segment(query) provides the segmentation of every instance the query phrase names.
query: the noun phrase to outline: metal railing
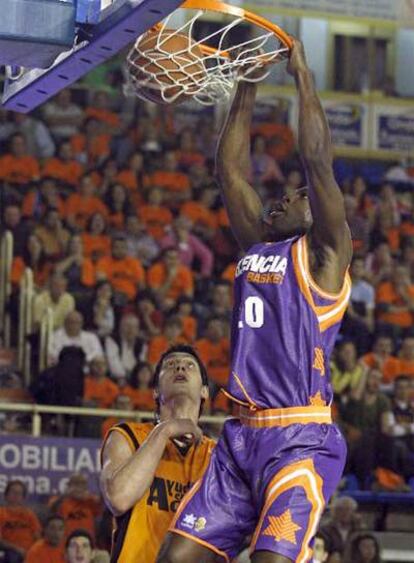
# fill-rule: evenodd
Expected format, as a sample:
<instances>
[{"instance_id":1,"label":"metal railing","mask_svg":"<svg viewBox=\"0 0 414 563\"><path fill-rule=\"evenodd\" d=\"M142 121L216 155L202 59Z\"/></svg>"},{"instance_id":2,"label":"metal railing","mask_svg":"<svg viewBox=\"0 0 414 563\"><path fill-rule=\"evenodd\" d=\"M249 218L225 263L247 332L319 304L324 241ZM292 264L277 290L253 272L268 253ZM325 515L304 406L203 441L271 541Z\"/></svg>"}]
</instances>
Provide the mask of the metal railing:
<instances>
[{"instance_id":1,"label":"metal railing","mask_svg":"<svg viewBox=\"0 0 414 563\"><path fill-rule=\"evenodd\" d=\"M42 436L42 414L55 414L100 417L104 418L113 417L121 419L129 419L134 421L153 420L154 416L154 412L142 411L125 411L113 409L101 409L82 407L76 407L19 403L12 403L0 403L0 412L27 413L32 414L32 436L37 437ZM207 415L200 416L200 423L206 423L221 426L228 417Z\"/></svg>"},{"instance_id":2,"label":"metal railing","mask_svg":"<svg viewBox=\"0 0 414 563\"><path fill-rule=\"evenodd\" d=\"M12 290L11 277L13 254L13 237L11 231L7 231L1 236L0 243L0 334L4 347L9 348L11 340L11 321L10 314L8 307Z\"/></svg>"},{"instance_id":3,"label":"metal railing","mask_svg":"<svg viewBox=\"0 0 414 563\"><path fill-rule=\"evenodd\" d=\"M25 386L28 387L30 383L31 369L31 343L29 338L33 331L33 304L35 292L33 278L33 272L30 268L26 268L20 281L19 294L18 336L17 355L17 359L18 369L23 373Z\"/></svg>"},{"instance_id":4,"label":"metal railing","mask_svg":"<svg viewBox=\"0 0 414 563\"><path fill-rule=\"evenodd\" d=\"M49 353L50 341L52 337L54 329L54 319L52 310L49 306L41 319L40 328L39 355L39 372L40 372L47 368L49 361Z\"/></svg>"}]
</instances>

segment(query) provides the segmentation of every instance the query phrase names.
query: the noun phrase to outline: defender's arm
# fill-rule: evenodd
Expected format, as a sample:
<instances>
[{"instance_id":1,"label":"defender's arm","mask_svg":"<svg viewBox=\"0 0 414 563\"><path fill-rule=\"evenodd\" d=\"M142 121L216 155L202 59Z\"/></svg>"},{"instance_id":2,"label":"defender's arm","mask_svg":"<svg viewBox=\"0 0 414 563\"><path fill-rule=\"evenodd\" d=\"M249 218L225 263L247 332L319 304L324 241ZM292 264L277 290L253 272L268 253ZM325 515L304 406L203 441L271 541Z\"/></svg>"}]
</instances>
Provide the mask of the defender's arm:
<instances>
[{"instance_id":1,"label":"defender's arm","mask_svg":"<svg viewBox=\"0 0 414 563\"><path fill-rule=\"evenodd\" d=\"M252 245L260 241L262 228L261 217L263 207L259 197L248 183L247 178L249 170L250 154L250 129L257 88L255 84L240 81L236 93L219 141L216 159L216 169L221 191L228 214L233 232L239 244L244 250L248 250Z\"/></svg>"},{"instance_id":2,"label":"defender's arm","mask_svg":"<svg viewBox=\"0 0 414 563\"><path fill-rule=\"evenodd\" d=\"M310 235L311 249L319 250L328 255L334 255L338 265L338 274L342 280L351 258L352 247L349 229L346 220L343 197L334 177L333 168L333 154L328 124L316 90L311 72L307 65L303 45L296 39L292 49L288 70L294 76L299 95L299 145L301 156L305 169L310 192L310 203L314 221Z\"/></svg>"}]
</instances>

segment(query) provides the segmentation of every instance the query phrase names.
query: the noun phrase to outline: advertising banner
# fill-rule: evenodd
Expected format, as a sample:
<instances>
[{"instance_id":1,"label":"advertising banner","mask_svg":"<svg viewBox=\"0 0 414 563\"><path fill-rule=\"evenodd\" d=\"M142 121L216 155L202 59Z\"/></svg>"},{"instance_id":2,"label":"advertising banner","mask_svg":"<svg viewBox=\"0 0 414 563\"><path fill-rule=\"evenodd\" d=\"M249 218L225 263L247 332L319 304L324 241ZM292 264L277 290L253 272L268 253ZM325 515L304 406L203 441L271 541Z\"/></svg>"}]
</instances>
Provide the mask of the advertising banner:
<instances>
[{"instance_id":1,"label":"advertising banner","mask_svg":"<svg viewBox=\"0 0 414 563\"><path fill-rule=\"evenodd\" d=\"M30 500L40 500L51 495L58 495L64 492L69 476L77 471L88 477L90 493L98 494L98 475L100 468L100 453L101 441L92 439L50 438L37 438L26 436L0 436L0 493L3 493L8 481L14 479L19 479L27 485Z\"/></svg>"},{"instance_id":2,"label":"advertising banner","mask_svg":"<svg viewBox=\"0 0 414 563\"><path fill-rule=\"evenodd\" d=\"M374 116L373 121L373 150L396 152L414 152L414 107L375 105L373 109Z\"/></svg>"},{"instance_id":3,"label":"advertising banner","mask_svg":"<svg viewBox=\"0 0 414 563\"><path fill-rule=\"evenodd\" d=\"M360 102L350 102L330 100L323 100L323 106L329 123L331 134L333 144L337 147L347 147L359 149L364 149L368 148L368 106Z\"/></svg>"}]
</instances>

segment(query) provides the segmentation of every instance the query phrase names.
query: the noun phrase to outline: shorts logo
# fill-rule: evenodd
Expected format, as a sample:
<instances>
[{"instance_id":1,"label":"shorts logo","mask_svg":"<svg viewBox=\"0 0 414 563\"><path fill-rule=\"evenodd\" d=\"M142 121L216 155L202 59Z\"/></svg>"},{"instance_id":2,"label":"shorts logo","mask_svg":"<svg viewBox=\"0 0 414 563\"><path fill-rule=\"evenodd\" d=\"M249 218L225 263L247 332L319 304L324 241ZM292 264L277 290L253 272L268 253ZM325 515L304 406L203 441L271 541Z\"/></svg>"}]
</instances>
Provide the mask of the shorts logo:
<instances>
[{"instance_id":1,"label":"shorts logo","mask_svg":"<svg viewBox=\"0 0 414 563\"><path fill-rule=\"evenodd\" d=\"M276 542L284 540L295 545L297 544L296 535L297 531L301 530L301 527L296 524L292 519L291 513L288 508L284 513L278 516L268 516L268 527L263 531L263 535L272 536Z\"/></svg>"},{"instance_id":2,"label":"shorts logo","mask_svg":"<svg viewBox=\"0 0 414 563\"><path fill-rule=\"evenodd\" d=\"M195 529L197 532L201 531L206 528L205 527L207 522L205 518L203 517L199 517L196 522L195 525Z\"/></svg>"},{"instance_id":3,"label":"shorts logo","mask_svg":"<svg viewBox=\"0 0 414 563\"><path fill-rule=\"evenodd\" d=\"M194 514L185 514L184 517L182 524L182 526L191 529L193 529L195 524L196 524L197 518Z\"/></svg>"}]
</instances>

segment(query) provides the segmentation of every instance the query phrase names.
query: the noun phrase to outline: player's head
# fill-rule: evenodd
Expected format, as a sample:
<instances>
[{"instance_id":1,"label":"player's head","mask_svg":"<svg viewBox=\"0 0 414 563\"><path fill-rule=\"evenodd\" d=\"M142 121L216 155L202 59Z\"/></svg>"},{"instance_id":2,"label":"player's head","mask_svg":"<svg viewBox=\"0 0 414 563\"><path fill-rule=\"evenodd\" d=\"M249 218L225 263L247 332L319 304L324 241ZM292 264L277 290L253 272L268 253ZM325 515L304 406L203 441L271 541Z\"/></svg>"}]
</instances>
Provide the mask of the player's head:
<instances>
[{"instance_id":1,"label":"player's head","mask_svg":"<svg viewBox=\"0 0 414 563\"><path fill-rule=\"evenodd\" d=\"M10 480L7 485L4 492L4 497L7 505L14 506L18 506L23 505L27 495L27 489L25 484L20 480L16 479L14 480Z\"/></svg>"},{"instance_id":2,"label":"player's head","mask_svg":"<svg viewBox=\"0 0 414 563\"><path fill-rule=\"evenodd\" d=\"M206 369L198 355L192 347L187 345L177 345L169 348L161 357L155 368L153 381L154 395L157 406L157 413L162 414L163 406L175 399L179 397L186 397L195 403L200 405L200 413L204 402L208 397L208 378Z\"/></svg>"},{"instance_id":3,"label":"player's head","mask_svg":"<svg viewBox=\"0 0 414 563\"><path fill-rule=\"evenodd\" d=\"M90 563L94 556L94 546L92 537L88 531L81 529L76 529L67 538L65 546L65 558L68 563Z\"/></svg>"},{"instance_id":4,"label":"player's head","mask_svg":"<svg viewBox=\"0 0 414 563\"><path fill-rule=\"evenodd\" d=\"M61 516L57 515L51 515L47 520L44 527L43 531L43 535L46 542L50 545L54 547L58 547L61 543L64 537L65 528L65 524L64 520Z\"/></svg>"},{"instance_id":5,"label":"player's head","mask_svg":"<svg viewBox=\"0 0 414 563\"><path fill-rule=\"evenodd\" d=\"M313 548L313 563L323 563L327 561L331 552L331 548L329 539L327 535L319 531L315 536Z\"/></svg>"},{"instance_id":6,"label":"player's head","mask_svg":"<svg viewBox=\"0 0 414 563\"><path fill-rule=\"evenodd\" d=\"M312 215L309 202L307 187L297 188L287 185L275 191L277 192L267 201L264 207L262 219L265 230L265 241L275 241L284 240L296 236L300 236L306 234L312 225Z\"/></svg>"},{"instance_id":7,"label":"player's head","mask_svg":"<svg viewBox=\"0 0 414 563\"><path fill-rule=\"evenodd\" d=\"M380 550L378 542L374 535L368 533L364 534L357 535L352 541L351 548L351 560L357 563L379 563L380 559Z\"/></svg>"}]
</instances>

